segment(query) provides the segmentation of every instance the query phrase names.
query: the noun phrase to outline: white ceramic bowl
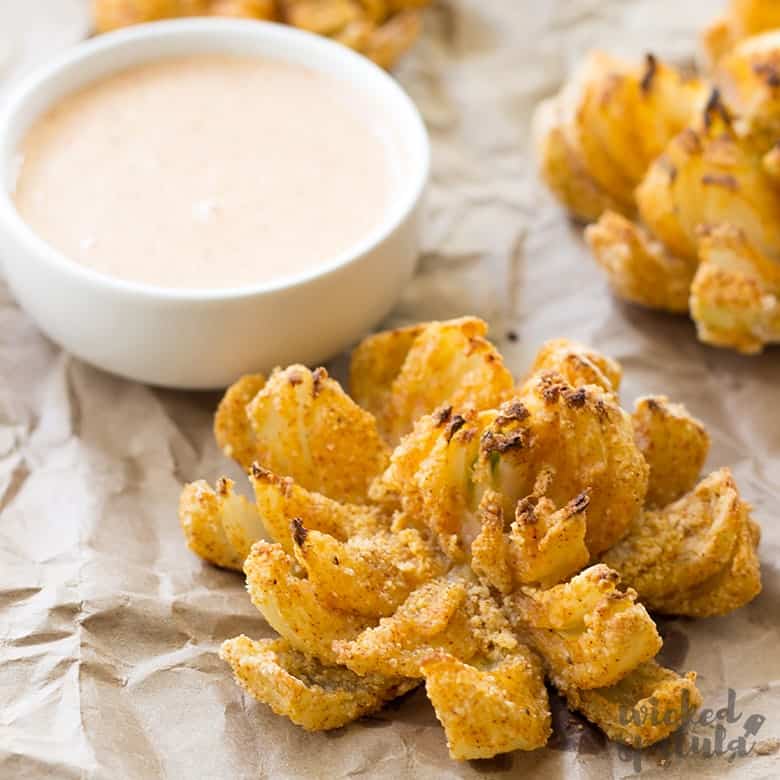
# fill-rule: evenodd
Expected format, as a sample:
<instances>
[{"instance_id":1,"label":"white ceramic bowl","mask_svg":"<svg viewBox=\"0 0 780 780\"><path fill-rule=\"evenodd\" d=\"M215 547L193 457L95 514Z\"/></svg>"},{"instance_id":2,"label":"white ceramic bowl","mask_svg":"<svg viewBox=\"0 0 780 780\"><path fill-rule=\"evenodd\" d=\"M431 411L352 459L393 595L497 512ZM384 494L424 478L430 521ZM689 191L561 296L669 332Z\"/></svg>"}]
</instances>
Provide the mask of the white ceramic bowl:
<instances>
[{"instance_id":1,"label":"white ceramic bowl","mask_svg":"<svg viewBox=\"0 0 780 780\"><path fill-rule=\"evenodd\" d=\"M421 203L429 168L429 147L425 128L413 103L393 79L368 60L331 41L277 24L210 19L190 19L144 25L103 36L74 48L24 80L6 99L0 113L0 259L8 282L17 300L48 336L75 355L103 369L136 380L170 387L206 389L224 387L244 373L296 362L316 364L346 348L389 312L413 272L418 253ZM11 198L16 149L33 121L59 99L84 85L123 68L154 59L204 52L261 55L302 64L335 76L363 94L375 117L393 137L404 179L381 225L346 254L332 258L314 271L268 284L220 290L167 289L111 278L69 260L35 234L18 215Z\"/></svg>"}]
</instances>

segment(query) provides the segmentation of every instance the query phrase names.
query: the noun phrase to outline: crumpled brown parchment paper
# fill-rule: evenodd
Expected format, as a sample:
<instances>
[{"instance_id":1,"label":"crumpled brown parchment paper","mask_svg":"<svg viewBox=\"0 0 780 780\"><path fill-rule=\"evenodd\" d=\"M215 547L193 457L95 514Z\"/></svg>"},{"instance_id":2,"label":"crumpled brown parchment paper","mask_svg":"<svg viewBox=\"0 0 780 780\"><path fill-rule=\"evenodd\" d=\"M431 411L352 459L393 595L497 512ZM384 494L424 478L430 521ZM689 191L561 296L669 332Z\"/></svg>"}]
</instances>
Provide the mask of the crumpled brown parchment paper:
<instances>
[{"instance_id":1,"label":"crumpled brown parchment paper","mask_svg":"<svg viewBox=\"0 0 780 780\"><path fill-rule=\"evenodd\" d=\"M420 270L387 325L473 313L487 318L511 368L521 373L541 341L554 336L579 337L619 359L626 369L625 400L646 392L665 392L704 419L714 438L710 466L731 465L765 532L761 549L765 592L752 604L726 619L662 621L665 662L680 670L696 668L708 708L727 710L728 741L744 735L754 751L748 756L626 756L575 715L556 705L556 733L548 749L459 765L448 758L442 732L421 690L392 705L383 714L329 734L306 734L243 695L216 654L221 640L241 632L262 637L270 632L244 593L241 577L205 566L185 549L174 512L181 483L230 471L211 439L210 423L217 396L158 391L108 376L65 355L36 331L0 282L0 778L286 778L625 777L642 768L642 777L779 777L780 759L774 738L780 736L780 517L780 350L748 359L698 345L689 321L622 305L611 299L580 238L536 180L528 148L528 120L535 100L552 93L587 48L598 45L636 56L648 49L679 60L692 57L696 28L720 9L718 0L552 0L440 0L428 14L425 37L397 72L429 123L434 149L433 180ZM0 7L0 37L12 43L2 73L6 78L86 33L84 0L37 0ZM702 738L716 736L711 724L693 729ZM344 357L329 367L343 377ZM729 713L728 688L736 697Z\"/></svg>"}]
</instances>

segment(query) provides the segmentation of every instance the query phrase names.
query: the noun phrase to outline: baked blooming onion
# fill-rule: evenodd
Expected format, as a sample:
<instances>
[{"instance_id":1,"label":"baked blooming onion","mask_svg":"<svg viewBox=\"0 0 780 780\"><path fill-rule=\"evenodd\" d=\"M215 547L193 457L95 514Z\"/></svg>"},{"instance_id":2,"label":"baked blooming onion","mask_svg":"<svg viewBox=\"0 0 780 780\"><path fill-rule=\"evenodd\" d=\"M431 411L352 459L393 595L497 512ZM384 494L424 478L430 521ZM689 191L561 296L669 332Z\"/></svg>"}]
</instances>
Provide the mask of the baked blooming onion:
<instances>
[{"instance_id":1,"label":"baked blooming onion","mask_svg":"<svg viewBox=\"0 0 780 780\"><path fill-rule=\"evenodd\" d=\"M431 0L92 0L93 16L96 30L101 33L136 24L174 18L198 16L229 17L243 19L280 22L317 34L328 37L361 53L382 67L389 68L412 46L419 36L422 25L420 10Z\"/></svg>"},{"instance_id":2,"label":"baked blooming onion","mask_svg":"<svg viewBox=\"0 0 780 780\"><path fill-rule=\"evenodd\" d=\"M297 365L242 379L229 389L217 411L215 429L219 446L245 468L254 493L254 503L235 492L230 480L185 485L178 514L189 548L214 565L244 571L251 600L280 638L255 640L242 635L224 642L221 653L245 691L307 730L336 729L423 683L456 760L544 747L552 728L545 680L610 737L641 748L665 737L701 702L692 671L681 676L654 661L663 642L648 611L696 617L726 614L759 593L758 529L727 468L697 482L710 443L701 423L663 396L640 398L632 415L619 406L620 365L601 354L564 339L550 342L541 349L529 374L517 384L477 318L420 325L370 336L352 354L351 398L326 371ZM620 714L651 701L662 711L650 724L627 722Z\"/></svg>"},{"instance_id":3,"label":"baked blooming onion","mask_svg":"<svg viewBox=\"0 0 780 780\"><path fill-rule=\"evenodd\" d=\"M737 41L720 55L709 80L690 77L650 55L639 65L594 53L571 82L537 109L535 120L536 147L543 179L575 218L592 223L584 234L591 250L617 297L640 305L679 313L690 312L702 341L746 353L758 353L768 344L780 341L780 75L780 29ZM734 3L747 14L752 3ZM773 18L780 24L777 7Z\"/></svg>"},{"instance_id":4,"label":"baked blooming onion","mask_svg":"<svg viewBox=\"0 0 780 780\"><path fill-rule=\"evenodd\" d=\"M709 64L715 65L744 39L772 30L780 29L780 4L765 0L729 0L725 12L706 27L702 34L702 47Z\"/></svg>"}]
</instances>

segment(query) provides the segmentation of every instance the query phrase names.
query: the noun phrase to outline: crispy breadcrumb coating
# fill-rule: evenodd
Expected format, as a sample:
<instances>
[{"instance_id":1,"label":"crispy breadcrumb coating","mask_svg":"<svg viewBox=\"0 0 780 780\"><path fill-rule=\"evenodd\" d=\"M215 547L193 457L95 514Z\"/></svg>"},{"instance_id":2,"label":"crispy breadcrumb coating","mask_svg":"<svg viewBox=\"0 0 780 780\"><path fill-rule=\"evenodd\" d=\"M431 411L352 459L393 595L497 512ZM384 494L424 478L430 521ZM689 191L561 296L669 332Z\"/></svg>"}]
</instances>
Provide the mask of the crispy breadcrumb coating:
<instances>
[{"instance_id":1,"label":"crispy breadcrumb coating","mask_svg":"<svg viewBox=\"0 0 780 780\"><path fill-rule=\"evenodd\" d=\"M280 477L254 463L249 476L255 494L257 510L268 535L289 553L293 553L293 520L298 519L304 523L306 528L328 534L338 540L345 541L356 535L372 535L389 528L390 518L385 515L379 507L356 504L341 503L319 493L307 490L298 485L289 477ZM260 538L251 540L249 546ZM246 547L245 556L250 551Z\"/></svg>"},{"instance_id":2,"label":"crispy breadcrumb coating","mask_svg":"<svg viewBox=\"0 0 780 780\"><path fill-rule=\"evenodd\" d=\"M646 489L648 467L635 443L630 418L615 402L614 394L595 385L572 388L559 374L543 371L526 381L522 395L489 412L456 414L448 407L420 420L391 456L390 466L380 479L383 491L397 494L407 514L419 514L454 556L456 548L469 546L481 530L476 511L485 490L494 489L502 495L506 515L513 516L517 501L530 495L542 470L551 474L546 496L559 508L590 488L592 492L587 517L586 546L593 556L604 550L621 537L643 505Z\"/></svg>"},{"instance_id":3,"label":"crispy breadcrumb coating","mask_svg":"<svg viewBox=\"0 0 780 780\"><path fill-rule=\"evenodd\" d=\"M487 324L473 316L457 320L431 323L384 333L367 338L353 353L350 386L356 401L376 415L380 430L388 441L394 446L402 436L410 432L415 421L443 405L450 405L460 411L467 407L478 410L494 408L511 395L513 379L496 348L486 340Z\"/></svg>"},{"instance_id":4,"label":"crispy breadcrumb coating","mask_svg":"<svg viewBox=\"0 0 780 780\"><path fill-rule=\"evenodd\" d=\"M279 475L288 476L304 488L321 493L338 501L360 503L364 501L371 481L385 468L389 452L379 435L374 417L353 402L323 367L313 371L296 364L283 370L276 370L246 408L257 449L256 462Z\"/></svg>"},{"instance_id":5,"label":"crispy breadcrumb coating","mask_svg":"<svg viewBox=\"0 0 780 780\"><path fill-rule=\"evenodd\" d=\"M247 580L247 589L253 603L263 615L269 625L293 646L301 651L315 656L325 663L338 662L332 646L334 641L357 636L368 625L372 622L370 618L328 607L319 598L311 582L296 572L294 559L285 553L280 545L261 541L255 544L243 565Z\"/></svg>"},{"instance_id":6,"label":"crispy breadcrumb coating","mask_svg":"<svg viewBox=\"0 0 780 780\"><path fill-rule=\"evenodd\" d=\"M471 665L443 652L435 653L422 663L427 694L445 731L450 755L457 760L488 758L500 753L519 749L531 750L544 746L551 733L551 719L541 664L530 650L521 646L513 653L507 654L494 664Z\"/></svg>"},{"instance_id":7,"label":"crispy breadcrumb coating","mask_svg":"<svg viewBox=\"0 0 780 780\"><path fill-rule=\"evenodd\" d=\"M624 300L652 308L678 313L688 312L691 285L696 269L695 263L675 256L638 224L612 211L606 211L595 224L589 225L585 231L585 238L596 262L606 274L607 280L616 295Z\"/></svg>"},{"instance_id":8,"label":"crispy breadcrumb coating","mask_svg":"<svg viewBox=\"0 0 780 780\"><path fill-rule=\"evenodd\" d=\"M308 580L326 606L372 617L385 617L393 614L414 589L444 572L447 568L444 558L421 535L416 529L408 528L395 531L379 531L371 535L354 535L343 542L325 533L308 529L302 520L296 518L293 522L296 560L305 571Z\"/></svg>"},{"instance_id":9,"label":"crispy breadcrumb coating","mask_svg":"<svg viewBox=\"0 0 780 780\"><path fill-rule=\"evenodd\" d=\"M723 223L732 224L742 229L749 241L768 255L780 250L780 226L773 217L780 206L780 192L764 171L762 159L765 152L755 148L751 137L741 135L719 93L714 90L698 125L687 128L672 140L635 191L641 219L650 232L678 257L696 260L698 251L698 232L701 226Z\"/></svg>"},{"instance_id":10,"label":"crispy breadcrumb coating","mask_svg":"<svg viewBox=\"0 0 780 780\"><path fill-rule=\"evenodd\" d=\"M772 138L780 128L780 101L767 119L755 104L752 129L742 130L715 90L698 126L689 127L672 140L653 165L636 191L641 226L609 211L586 230L586 238L597 262L606 272L611 286L620 297L649 307L680 311L690 310L701 340L714 345L733 348L746 353L759 352L765 344L780 341L780 229L774 215L780 212L780 190L777 186L780 156L756 127L763 122ZM780 37L775 50L780 67Z\"/></svg>"},{"instance_id":11,"label":"crispy breadcrumb coating","mask_svg":"<svg viewBox=\"0 0 780 780\"><path fill-rule=\"evenodd\" d=\"M537 488L531 496L518 501L515 512L515 519L510 528L509 541L509 555L516 582L527 584L539 584L544 588L560 583L578 572L588 563L590 556L586 543L586 536L588 524L587 515L591 492L589 488L576 496L560 509ZM545 477L552 472L542 473Z\"/></svg>"},{"instance_id":12,"label":"crispy breadcrumb coating","mask_svg":"<svg viewBox=\"0 0 780 780\"><path fill-rule=\"evenodd\" d=\"M719 61L713 76L724 102L734 115L737 128L741 135L748 137L758 152L765 153L775 147L780 129L780 91L778 87L778 77L780 73L780 16L778 24L769 32L746 39Z\"/></svg>"},{"instance_id":13,"label":"crispy breadcrumb coating","mask_svg":"<svg viewBox=\"0 0 780 780\"><path fill-rule=\"evenodd\" d=\"M759 353L767 344L780 342L780 263L761 252L749 242L743 232L729 225L718 225L699 232L699 253L701 262L692 286L690 303L692 315L696 323L699 337L703 342L722 347L729 347L746 354Z\"/></svg>"},{"instance_id":14,"label":"crispy breadcrumb coating","mask_svg":"<svg viewBox=\"0 0 780 780\"><path fill-rule=\"evenodd\" d=\"M327 665L295 649L284 639L254 641L243 635L223 642L219 656L230 665L239 684L256 699L270 706L276 714L286 716L295 723L310 731L334 729L381 708L386 702L403 694L417 685L418 681L399 678L388 678L377 675L359 676L342 667Z\"/></svg>"},{"instance_id":15,"label":"crispy breadcrumb coating","mask_svg":"<svg viewBox=\"0 0 780 780\"><path fill-rule=\"evenodd\" d=\"M257 443L246 410L248 405L265 385L265 377L261 374L243 376L228 388L217 409L214 424L214 432L217 443L226 456L236 461L246 472L258 456Z\"/></svg>"},{"instance_id":16,"label":"crispy breadcrumb coating","mask_svg":"<svg viewBox=\"0 0 780 780\"><path fill-rule=\"evenodd\" d=\"M706 27L702 34L702 47L711 67L715 65L745 38L780 28L780 7L776 3L765 0L729 0L727 10Z\"/></svg>"},{"instance_id":17,"label":"crispy breadcrumb coating","mask_svg":"<svg viewBox=\"0 0 780 780\"><path fill-rule=\"evenodd\" d=\"M96 30L101 33L136 24L173 18L195 16L216 16L282 22L307 31L329 37L363 54L383 68L391 68L419 37L421 26L420 9L428 4L430 0L92 0L93 14Z\"/></svg>"},{"instance_id":18,"label":"crispy breadcrumb coating","mask_svg":"<svg viewBox=\"0 0 780 780\"><path fill-rule=\"evenodd\" d=\"M678 729L701 706L702 697L695 685L696 675L693 671L681 676L671 670L661 666L655 661L649 661L640 665L620 681L610 687L586 690L573 687L562 689L569 706L579 711L605 732L610 739L638 748L646 747L667 737Z\"/></svg>"},{"instance_id":19,"label":"crispy breadcrumb coating","mask_svg":"<svg viewBox=\"0 0 780 780\"><path fill-rule=\"evenodd\" d=\"M584 232L591 251L617 297L636 304L677 313L691 312L700 341L750 354L760 352L766 344L780 342L780 187L780 30L771 27L780 17L752 0L736 0L729 12L729 21L716 27L712 47L720 49L712 83L688 80L649 56L643 69L594 52L579 75L537 111L537 144L543 178L575 217L594 222ZM745 36L768 29L772 31L736 42Z\"/></svg>"},{"instance_id":20,"label":"crispy breadcrumb coating","mask_svg":"<svg viewBox=\"0 0 780 780\"><path fill-rule=\"evenodd\" d=\"M509 597L508 604L513 621L519 630L526 633L532 645L543 658L549 675L556 685L563 688L574 687L584 689L599 688L615 684L640 664L654 657L660 649L662 642L654 623L643 606L637 602L637 594L633 589L619 590L619 574L602 563L587 568L566 583L544 590L524 586Z\"/></svg>"},{"instance_id":21,"label":"crispy breadcrumb coating","mask_svg":"<svg viewBox=\"0 0 780 780\"><path fill-rule=\"evenodd\" d=\"M618 393L622 379L622 369L616 361L577 342L566 339L553 339L544 343L538 352L531 367L530 378L542 371L554 372L562 377L566 382L574 387L589 385L597 385L607 392Z\"/></svg>"},{"instance_id":22,"label":"crispy breadcrumb coating","mask_svg":"<svg viewBox=\"0 0 780 780\"><path fill-rule=\"evenodd\" d=\"M554 471L547 494L556 506L562 507L585 491L590 490L587 518L586 546L594 557L615 543L623 534L642 506L647 488L648 466L635 444L630 417L617 403L614 395L595 385L572 387L557 374L543 371L527 387L527 391L520 399L528 415L523 424L526 446L511 446L502 452L505 436L513 437L514 421L507 426L499 416L490 430L491 438L483 441L483 451L498 453L497 483L511 486L513 463L534 462L536 475L541 471L539 464ZM521 492L515 491L509 494L517 501L530 493L531 483Z\"/></svg>"},{"instance_id":23,"label":"crispy breadcrumb coating","mask_svg":"<svg viewBox=\"0 0 780 780\"><path fill-rule=\"evenodd\" d=\"M585 221L597 219L605 210L613 210L630 217L635 211L634 191L651 163L663 150L670 139L688 125L697 108L706 98L705 88L699 80L687 77L650 54L640 65L613 58L602 51L593 51L575 75L556 96L542 103L534 115L534 134L542 178L575 217Z\"/></svg>"},{"instance_id":24,"label":"crispy breadcrumb coating","mask_svg":"<svg viewBox=\"0 0 780 780\"><path fill-rule=\"evenodd\" d=\"M186 485L181 494L179 504L179 520L189 548L202 558L218 566L241 571L246 554L243 539L251 536L253 542L265 536L256 510L246 498L233 492L233 482L225 477L218 481L215 491L203 480Z\"/></svg>"},{"instance_id":25,"label":"crispy breadcrumb coating","mask_svg":"<svg viewBox=\"0 0 780 780\"><path fill-rule=\"evenodd\" d=\"M741 500L729 469L721 469L708 476L692 491L673 503L660 509L646 511L623 540L606 553L602 561L619 572L626 583L638 591L642 600L653 610L664 613L702 617L728 613L753 599L760 591L761 586L756 548L759 538L757 526L750 518L748 506Z\"/></svg>"},{"instance_id":26,"label":"crispy breadcrumb coating","mask_svg":"<svg viewBox=\"0 0 780 780\"><path fill-rule=\"evenodd\" d=\"M420 664L435 650L444 650L464 660L474 657L480 650L478 639L471 627L468 606L468 586L459 579L442 578L426 583L412 593L391 617L383 618L376 627L370 627L353 640L341 639L334 643L337 661L359 674L375 673L421 678Z\"/></svg>"},{"instance_id":27,"label":"crispy breadcrumb coating","mask_svg":"<svg viewBox=\"0 0 780 780\"><path fill-rule=\"evenodd\" d=\"M648 488L645 501L646 505L657 507L665 506L685 494L695 486L709 451L710 439L702 423L690 415L684 405L671 403L666 396L646 396L636 400L632 420L636 443L649 466Z\"/></svg>"},{"instance_id":28,"label":"crispy breadcrumb coating","mask_svg":"<svg viewBox=\"0 0 780 780\"><path fill-rule=\"evenodd\" d=\"M216 427L221 443L247 467L256 504L234 493L230 480L184 486L179 515L188 544L198 554L221 567L244 568L251 600L282 639L254 641L242 636L224 643L222 654L247 692L307 729L334 728L375 709L424 679L453 757L465 759L542 746L549 735L550 717L543 675L612 738L638 747L654 743L676 729L675 713L694 711L701 701L691 672L681 677L652 661L662 642L646 607L665 613L695 616L726 614L759 593L758 530L727 469L696 483L710 443L701 423L662 395L640 398L631 416L619 406L620 365L592 349L560 338L542 346L525 381L516 385L494 348L484 341L485 324L469 318L447 323L432 323L374 336L354 352L352 385L371 410L360 409L326 373L297 366L238 381L220 406ZM625 710L657 708L661 718L632 720ZM390 456L379 430L390 440L406 431Z\"/></svg>"},{"instance_id":29,"label":"crispy breadcrumb coating","mask_svg":"<svg viewBox=\"0 0 780 780\"><path fill-rule=\"evenodd\" d=\"M471 546L471 569L497 590L505 594L512 592L519 584L541 584L544 588L559 583L583 569L590 557L585 542L587 524L586 511L589 501L589 491L585 491L559 510L544 494L552 476L548 470L540 476L533 494L517 503L514 520L506 534L503 508L504 498L499 494L490 490L485 493L478 510L481 529Z\"/></svg>"}]
</instances>

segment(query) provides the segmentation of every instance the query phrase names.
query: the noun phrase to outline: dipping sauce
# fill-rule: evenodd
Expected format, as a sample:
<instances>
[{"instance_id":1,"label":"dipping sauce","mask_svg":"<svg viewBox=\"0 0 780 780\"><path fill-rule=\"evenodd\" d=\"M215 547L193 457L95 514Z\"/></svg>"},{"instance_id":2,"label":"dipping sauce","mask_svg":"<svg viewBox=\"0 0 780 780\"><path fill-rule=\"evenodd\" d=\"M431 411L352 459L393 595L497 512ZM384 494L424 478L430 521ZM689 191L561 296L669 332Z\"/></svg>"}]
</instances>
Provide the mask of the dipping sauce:
<instances>
[{"instance_id":1,"label":"dipping sauce","mask_svg":"<svg viewBox=\"0 0 780 780\"><path fill-rule=\"evenodd\" d=\"M317 269L359 242L379 226L389 207L399 177L376 114L363 95L337 79L296 64L261 58L198 54L191 57L159 60L111 75L63 99L37 121L22 142L14 198L19 213L38 235L74 261L107 275L163 287L214 288L255 285Z\"/></svg>"}]
</instances>

